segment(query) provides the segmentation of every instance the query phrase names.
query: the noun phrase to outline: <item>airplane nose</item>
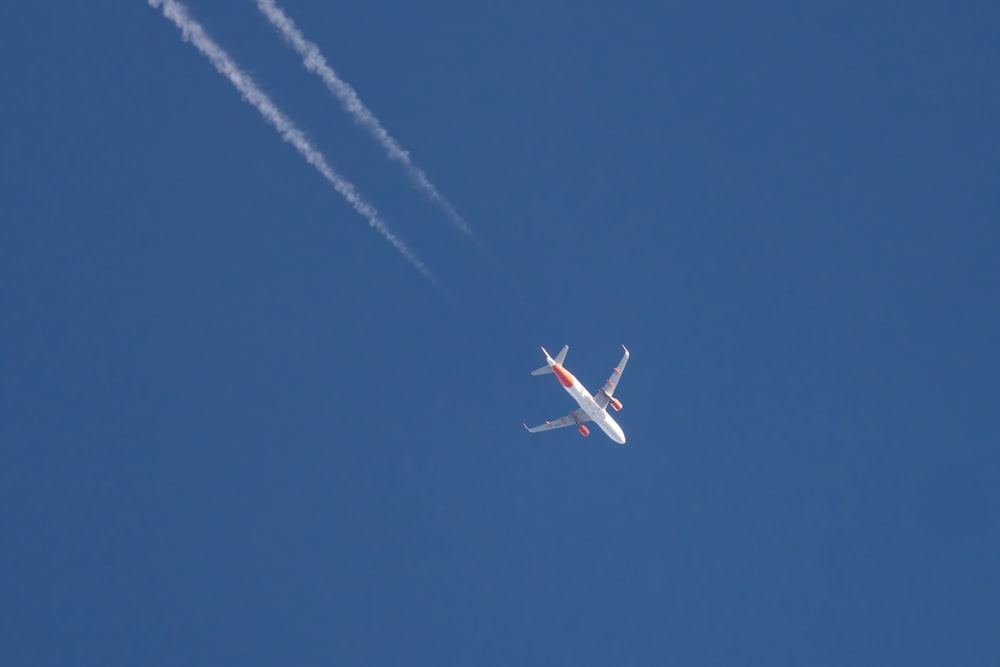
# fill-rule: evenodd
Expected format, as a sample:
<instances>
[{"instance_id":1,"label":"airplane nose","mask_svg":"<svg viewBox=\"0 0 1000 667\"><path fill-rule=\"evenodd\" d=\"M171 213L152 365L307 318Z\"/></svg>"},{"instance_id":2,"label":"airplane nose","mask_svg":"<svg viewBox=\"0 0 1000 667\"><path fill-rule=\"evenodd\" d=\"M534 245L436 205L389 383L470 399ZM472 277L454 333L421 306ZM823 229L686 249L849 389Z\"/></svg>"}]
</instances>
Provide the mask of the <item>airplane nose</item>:
<instances>
[{"instance_id":1,"label":"airplane nose","mask_svg":"<svg viewBox=\"0 0 1000 667\"><path fill-rule=\"evenodd\" d=\"M615 431L614 435L615 435L614 441L619 444L624 445L626 441L625 435L620 427L616 423L615 427Z\"/></svg>"}]
</instances>

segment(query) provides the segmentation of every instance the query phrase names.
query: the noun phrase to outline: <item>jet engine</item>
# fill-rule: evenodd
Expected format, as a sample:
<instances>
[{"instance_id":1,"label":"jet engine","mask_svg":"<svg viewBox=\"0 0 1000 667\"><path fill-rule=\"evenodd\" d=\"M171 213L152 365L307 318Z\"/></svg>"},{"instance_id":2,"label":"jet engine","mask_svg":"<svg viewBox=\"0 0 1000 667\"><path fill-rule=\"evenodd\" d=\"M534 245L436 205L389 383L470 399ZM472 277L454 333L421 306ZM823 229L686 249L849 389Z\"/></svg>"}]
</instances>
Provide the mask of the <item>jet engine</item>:
<instances>
[{"instance_id":1,"label":"jet engine","mask_svg":"<svg viewBox=\"0 0 1000 667\"><path fill-rule=\"evenodd\" d=\"M587 437L585 436L589 436L590 432L589 428L586 425L580 424L578 429L582 436Z\"/></svg>"},{"instance_id":2,"label":"jet engine","mask_svg":"<svg viewBox=\"0 0 1000 667\"><path fill-rule=\"evenodd\" d=\"M613 408L617 411L619 411L623 408L623 404L619 399L615 398L611 398L610 403Z\"/></svg>"}]
</instances>

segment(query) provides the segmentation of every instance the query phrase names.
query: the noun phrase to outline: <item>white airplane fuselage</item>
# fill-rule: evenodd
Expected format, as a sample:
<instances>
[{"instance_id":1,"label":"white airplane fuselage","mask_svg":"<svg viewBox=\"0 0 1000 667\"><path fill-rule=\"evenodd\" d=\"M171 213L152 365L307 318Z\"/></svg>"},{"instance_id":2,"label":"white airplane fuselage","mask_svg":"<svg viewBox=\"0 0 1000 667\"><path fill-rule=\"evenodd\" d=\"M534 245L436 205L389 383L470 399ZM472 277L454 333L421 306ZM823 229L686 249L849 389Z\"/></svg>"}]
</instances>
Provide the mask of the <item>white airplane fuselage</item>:
<instances>
[{"instance_id":1,"label":"white airplane fuselage","mask_svg":"<svg viewBox=\"0 0 1000 667\"><path fill-rule=\"evenodd\" d=\"M622 429L610 414L599 406L590 393L571 373L553 360L546 351L547 360L558 380L572 398L579 404L581 408L608 437L618 444L625 444L626 439Z\"/></svg>"}]
</instances>

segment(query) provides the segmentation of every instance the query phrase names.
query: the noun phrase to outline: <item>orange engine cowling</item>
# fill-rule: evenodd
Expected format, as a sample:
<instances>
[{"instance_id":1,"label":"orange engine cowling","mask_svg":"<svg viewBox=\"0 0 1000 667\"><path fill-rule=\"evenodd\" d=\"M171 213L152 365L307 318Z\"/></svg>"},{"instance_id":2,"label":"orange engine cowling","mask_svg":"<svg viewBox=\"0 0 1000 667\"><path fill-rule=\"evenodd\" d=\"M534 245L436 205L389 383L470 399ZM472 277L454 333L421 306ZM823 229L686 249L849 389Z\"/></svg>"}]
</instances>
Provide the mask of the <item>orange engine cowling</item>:
<instances>
[{"instance_id":1,"label":"orange engine cowling","mask_svg":"<svg viewBox=\"0 0 1000 667\"><path fill-rule=\"evenodd\" d=\"M579 431L584 437L589 436L590 432L589 428L586 425L580 424L578 429Z\"/></svg>"},{"instance_id":2,"label":"orange engine cowling","mask_svg":"<svg viewBox=\"0 0 1000 667\"><path fill-rule=\"evenodd\" d=\"M622 403L619 399L615 398L611 398L610 404L616 411L620 411L623 407Z\"/></svg>"}]
</instances>

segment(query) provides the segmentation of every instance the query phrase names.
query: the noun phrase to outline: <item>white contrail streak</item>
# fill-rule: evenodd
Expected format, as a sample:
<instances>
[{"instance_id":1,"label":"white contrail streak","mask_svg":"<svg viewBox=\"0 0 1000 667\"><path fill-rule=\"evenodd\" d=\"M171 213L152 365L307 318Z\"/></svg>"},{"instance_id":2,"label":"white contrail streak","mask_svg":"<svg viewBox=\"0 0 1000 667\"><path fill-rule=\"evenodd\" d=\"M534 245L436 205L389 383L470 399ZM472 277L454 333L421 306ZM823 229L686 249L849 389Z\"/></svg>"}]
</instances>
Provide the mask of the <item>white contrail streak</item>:
<instances>
[{"instance_id":1,"label":"white contrail streak","mask_svg":"<svg viewBox=\"0 0 1000 667\"><path fill-rule=\"evenodd\" d=\"M452 205L429 180L424 171L414 164L409 155L385 129L371 111L364 105L353 88L336 74L328 64L316 44L308 40L291 19L271 0L257 0L258 9L262 12L285 40L289 42L302 58L306 68L318 75L328 89L341 103L343 108L353 117L356 122L366 128L374 139L382 146L389 158L399 162L412 182L427 195L430 200L440 206L455 227L465 234L471 236L472 230Z\"/></svg>"},{"instance_id":2,"label":"white contrail streak","mask_svg":"<svg viewBox=\"0 0 1000 667\"><path fill-rule=\"evenodd\" d=\"M339 175L328 163L323 154L310 143L302 132L274 103L258 86L251 77L242 71L230 57L206 32L200 24L189 16L186 7L175 0L147 0L152 8L161 8L165 17L169 19L181 30L184 40L191 42L212 64L217 71L228 79L240 92L244 100L256 108L259 112L303 158L317 170L351 205L359 214L366 218L370 226L390 242L405 259L436 287L441 287L434 275L411 249L387 227L374 207L364 200L351 183Z\"/></svg>"}]
</instances>

